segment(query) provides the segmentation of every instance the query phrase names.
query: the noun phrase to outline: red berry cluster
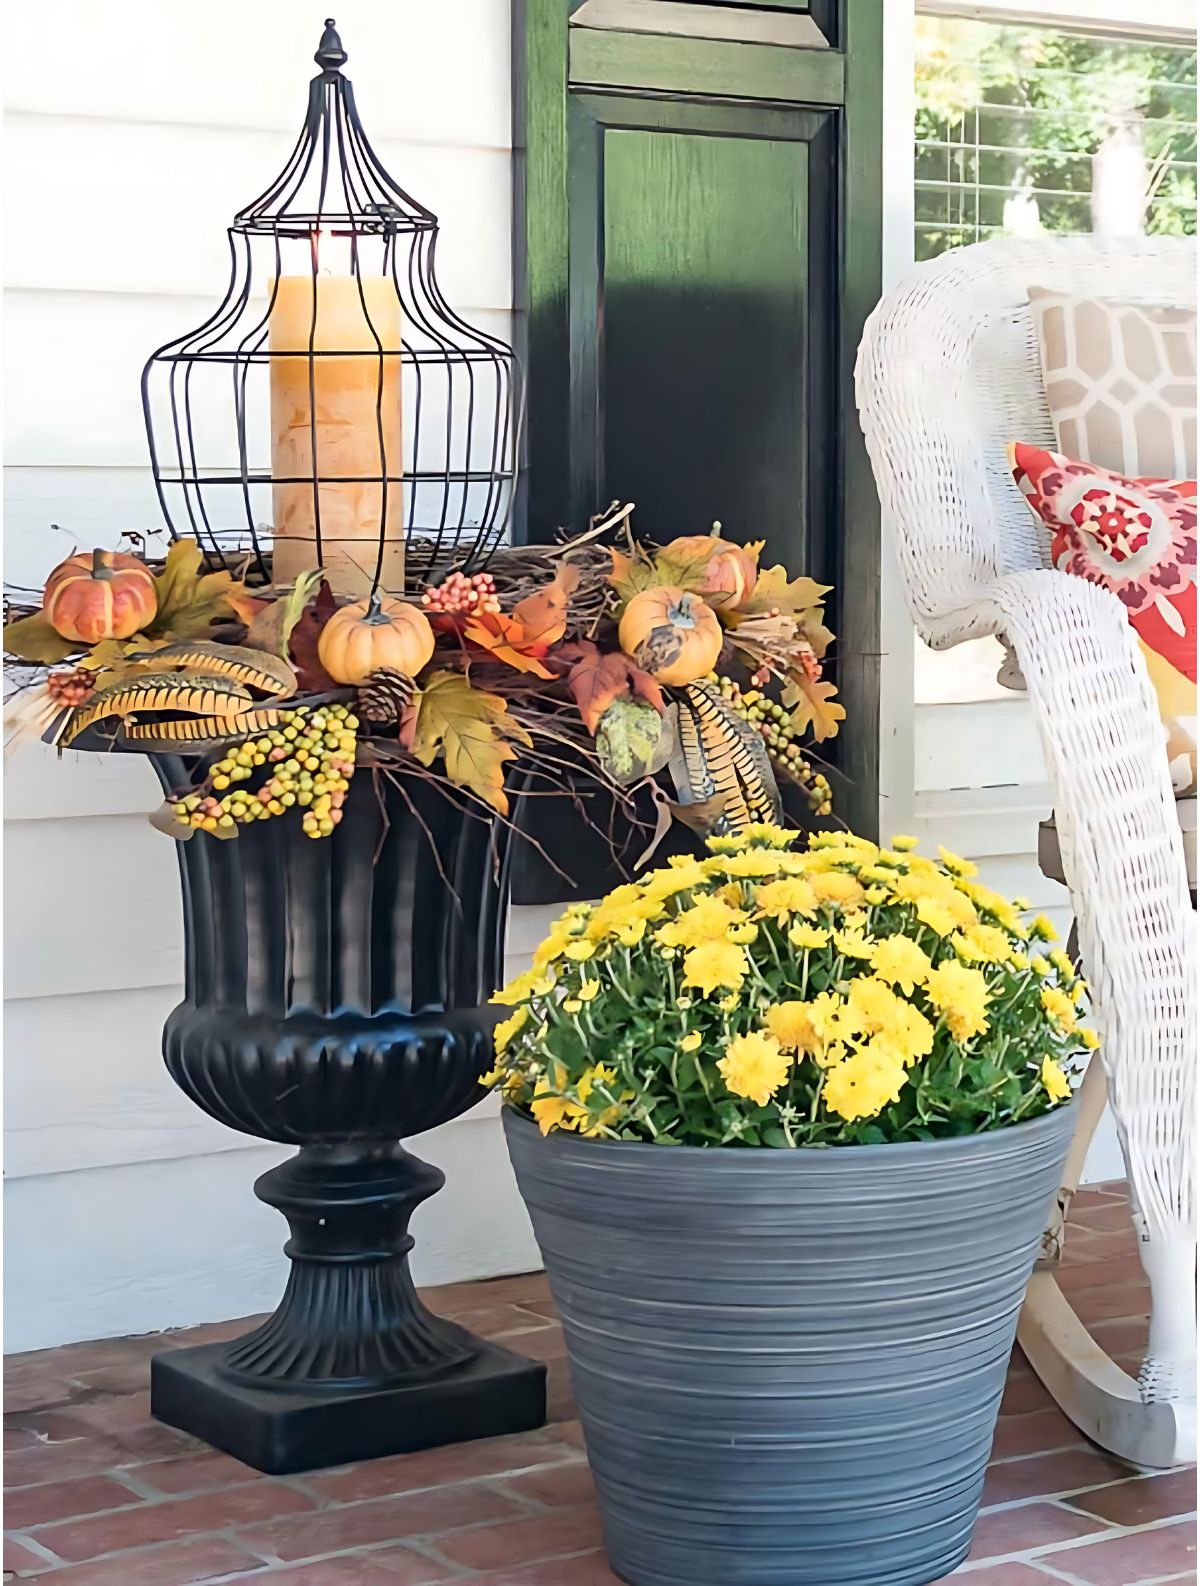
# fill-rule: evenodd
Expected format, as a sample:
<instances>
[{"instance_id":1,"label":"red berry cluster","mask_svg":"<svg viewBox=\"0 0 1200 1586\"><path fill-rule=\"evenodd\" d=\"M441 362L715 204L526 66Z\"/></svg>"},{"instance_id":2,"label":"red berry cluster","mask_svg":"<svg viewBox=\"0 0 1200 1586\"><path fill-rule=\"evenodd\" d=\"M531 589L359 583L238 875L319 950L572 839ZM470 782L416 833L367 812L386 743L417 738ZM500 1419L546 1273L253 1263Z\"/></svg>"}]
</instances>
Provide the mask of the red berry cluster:
<instances>
[{"instance_id":1,"label":"red berry cluster","mask_svg":"<svg viewBox=\"0 0 1200 1586\"><path fill-rule=\"evenodd\" d=\"M431 612L466 616L487 613L499 613L500 607L494 580L489 573L477 573L469 577L455 570L439 585L427 590L421 599L425 609Z\"/></svg>"},{"instance_id":2,"label":"red berry cluster","mask_svg":"<svg viewBox=\"0 0 1200 1586\"><path fill-rule=\"evenodd\" d=\"M46 687L51 699L56 705L76 707L85 703L95 689L94 674L82 666L68 671L51 672L46 680Z\"/></svg>"}]
</instances>

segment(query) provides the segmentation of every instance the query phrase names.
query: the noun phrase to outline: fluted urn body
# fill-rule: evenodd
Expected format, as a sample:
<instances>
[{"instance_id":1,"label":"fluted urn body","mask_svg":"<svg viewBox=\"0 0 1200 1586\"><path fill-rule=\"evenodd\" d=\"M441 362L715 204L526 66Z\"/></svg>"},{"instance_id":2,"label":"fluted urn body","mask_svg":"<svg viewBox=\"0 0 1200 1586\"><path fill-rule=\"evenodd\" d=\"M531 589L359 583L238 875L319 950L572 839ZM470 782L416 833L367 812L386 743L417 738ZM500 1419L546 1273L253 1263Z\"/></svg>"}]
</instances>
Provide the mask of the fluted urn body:
<instances>
[{"instance_id":1,"label":"fluted urn body","mask_svg":"<svg viewBox=\"0 0 1200 1586\"><path fill-rule=\"evenodd\" d=\"M297 1155L260 1177L255 1192L289 1219L291 1272L281 1306L262 1326L229 1344L155 1358L153 1411L264 1469L292 1470L541 1424L545 1373L428 1312L414 1289L408 1265L410 1213L445 1182L441 1172L407 1153L399 1141L457 1117L480 1097L479 1077L490 1065L495 1014L486 1003L501 974L508 836L500 826L467 814L430 782L361 769L352 782L343 820L328 839L309 839L289 816L251 824L228 842L200 832L179 847L185 924L185 996L164 1027L164 1057L172 1077L193 1101L220 1122L255 1137L300 1146ZM411 1419L382 1423L367 1410L381 1395L406 1401ZM158 756L159 775L167 788L185 785L193 768L181 760ZM230 1397L254 1402L253 1431L240 1435ZM280 1395L325 1412L288 1421ZM185 1369L189 1355L202 1370L207 1399Z\"/></svg>"}]
</instances>

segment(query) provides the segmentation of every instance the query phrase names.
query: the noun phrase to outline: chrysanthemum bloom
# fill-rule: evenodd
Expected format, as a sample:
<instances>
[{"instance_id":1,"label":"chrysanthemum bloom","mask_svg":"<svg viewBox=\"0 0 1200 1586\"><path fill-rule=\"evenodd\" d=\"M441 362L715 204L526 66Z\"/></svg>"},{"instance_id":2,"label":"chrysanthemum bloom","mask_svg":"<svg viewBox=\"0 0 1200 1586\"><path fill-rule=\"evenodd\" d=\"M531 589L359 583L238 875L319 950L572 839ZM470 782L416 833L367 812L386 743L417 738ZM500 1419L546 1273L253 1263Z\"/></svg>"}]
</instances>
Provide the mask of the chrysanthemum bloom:
<instances>
[{"instance_id":1,"label":"chrysanthemum bloom","mask_svg":"<svg viewBox=\"0 0 1200 1586\"><path fill-rule=\"evenodd\" d=\"M792 914L808 915L815 912L818 903L817 896L810 882L801 876L773 880L757 888L754 897L755 909L760 916L774 918L779 921Z\"/></svg>"},{"instance_id":2,"label":"chrysanthemum bloom","mask_svg":"<svg viewBox=\"0 0 1200 1586\"><path fill-rule=\"evenodd\" d=\"M1053 987L1042 987L1040 997L1043 1008L1063 1029L1070 1031L1074 1029L1077 1021L1076 1009L1072 1000L1065 992Z\"/></svg>"},{"instance_id":3,"label":"chrysanthemum bloom","mask_svg":"<svg viewBox=\"0 0 1200 1586\"><path fill-rule=\"evenodd\" d=\"M986 1011L989 995L986 979L980 971L955 962L945 962L929 973L924 990L931 1003L942 1015L955 1040L964 1041L988 1029Z\"/></svg>"},{"instance_id":4,"label":"chrysanthemum bloom","mask_svg":"<svg viewBox=\"0 0 1200 1586\"><path fill-rule=\"evenodd\" d=\"M782 1052L779 1042L772 1036L758 1031L735 1037L727 1044L724 1055L716 1065L731 1093L765 1105L786 1080L791 1066L791 1057Z\"/></svg>"},{"instance_id":5,"label":"chrysanthemum bloom","mask_svg":"<svg viewBox=\"0 0 1200 1586\"><path fill-rule=\"evenodd\" d=\"M689 950L683 960L684 986L695 986L708 996L719 987L739 990L749 970L745 949L734 944L722 941L702 944Z\"/></svg>"},{"instance_id":6,"label":"chrysanthemum bloom","mask_svg":"<svg viewBox=\"0 0 1200 1586\"><path fill-rule=\"evenodd\" d=\"M1072 1093L1070 1084L1060 1065L1051 1058L1046 1056L1041 1066L1040 1075L1041 1082L1052 1102L1058 1102L1068 1099Z\"/></svg>"},{"instance_id":7,"label":"chrysanthemum bloom","mask_svg":"<svg viewBox=\"0 0 1200 1586\"><path fill-rule=\"evenodd\" d=\"M495 1027L493 1034L494 1050L498 1056L503 1053L514 1037L518 1034L528 1021L530 1012L526 1006L518 1006L510 1017L498 1023Z\"/></svg>"},{"instance_id":8,"label":"chrysanthemum bloom","mask_svg":"<svg viewBox=\"0 0 1200 1586\"><path fill-rule=\"evenodd\" d=\"M745 911L731 907L727 902L714 896L701 896L693 905L656 929L655 938L662 944L675 947L696 947L708 942L724 940L730 927L747 919Z\"/></svg>"},{"instance_id":9,"label":"chrysanthemum bloom","mask_svg":"<svg viewBox=\"0 0 1200 1586\"><path fill-rule=\"evenodd\" d=\"M831 1068L825 1076L822 1092L822 1101L827 1110L848 1121L876 1117L883 1108L897 1100L906 1081L905 1071L901 1065L893 1063L864 1048L855 1052Z\"/></svg>"},{"instance_id":10,"label":"chrysanthemum bloom","mask_svg":"<svg viewBox=\"0 0 1200 1586\"><path fill-rule=\"evenodd\" d=\"M958 957L967 962L1000 963L1005 962L1011 950L1011 943L1007 933L998 927L981 924L977 924L953 937L950 942Z\"/></svg>"},{"instance_id":11,"label":"chrysanthemum bloom","mask_svg":"<svg viewBox=\"0 0 1200 1586\"><path fill-rule=\"evenodd\" d=\"M875 974L881 979L899 987L907 994L911 995L916 985L922 984L932 968L932 962L922 948L908 937L895 935L877 940L871 960Z\"/></svg>"}]
</instances>

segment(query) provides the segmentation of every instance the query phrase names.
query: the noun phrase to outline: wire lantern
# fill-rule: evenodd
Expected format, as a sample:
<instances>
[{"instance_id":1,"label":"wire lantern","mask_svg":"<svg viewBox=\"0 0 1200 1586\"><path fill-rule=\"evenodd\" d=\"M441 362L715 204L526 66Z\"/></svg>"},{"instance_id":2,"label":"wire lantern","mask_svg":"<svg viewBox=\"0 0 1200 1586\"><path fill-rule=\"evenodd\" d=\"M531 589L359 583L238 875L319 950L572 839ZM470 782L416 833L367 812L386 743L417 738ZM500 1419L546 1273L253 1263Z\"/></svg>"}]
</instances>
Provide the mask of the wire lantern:
<instances>
[{"instance_id":1,"label":"wire lantern","mask_svg":"<svg viewBox=\"0 0 1200 1586\"><path fill-rule=\"evenodd\" d=\"M320 42L303 130L281 174L228 227L231 279L221 304L199 327L154 351L142 374L142 398L154 481L170 536L195 538L211 567L248 559L251 579L282 584L320 565L337 594L415 591L453 565L468 571L482 567L505 535L512 509L521 413L521 384L515 354L507 343L467 323L446 302L435 275L438 218L390 178L363 131L335 22L329 18Z\"/></svg>"}]
</instances>

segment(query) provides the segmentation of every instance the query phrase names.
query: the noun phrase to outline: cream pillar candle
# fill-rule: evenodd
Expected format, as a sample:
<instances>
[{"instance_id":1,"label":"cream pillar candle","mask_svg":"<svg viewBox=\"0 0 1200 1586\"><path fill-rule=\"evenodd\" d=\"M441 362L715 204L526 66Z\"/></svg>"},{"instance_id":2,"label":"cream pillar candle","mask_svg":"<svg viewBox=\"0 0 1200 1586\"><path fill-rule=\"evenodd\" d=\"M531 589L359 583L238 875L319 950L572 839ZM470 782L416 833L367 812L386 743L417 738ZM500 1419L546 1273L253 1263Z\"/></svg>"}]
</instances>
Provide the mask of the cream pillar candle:
<instances>
[{"instance_id":1,"label":"cream pillar candle","mask_svg":"<svg viewBox=\"0 0 1200 1586\"><path fill-rule=\"evenodd\" d=\"M316 275L317 314L311 392L307 356L271 357L270 372L273 475L285 479L319 479L320 553L318 549L312 483L276 483L273 488L274 541L273 582L292 582L298 574L321 565L334 592L359 597L369 592L375 574L386 489L386 521L381 583L384 590L402 592L404 577L401 392L401 307L390 279L365 276L360 284L353 276ZM312 276L280 277L268 321L270 353L308 354L315 284ZM380 421L391 484L381 485ZM377 411L381 373L375 336L383 346L382 405Z\"/></svg>"}]
</instances>

